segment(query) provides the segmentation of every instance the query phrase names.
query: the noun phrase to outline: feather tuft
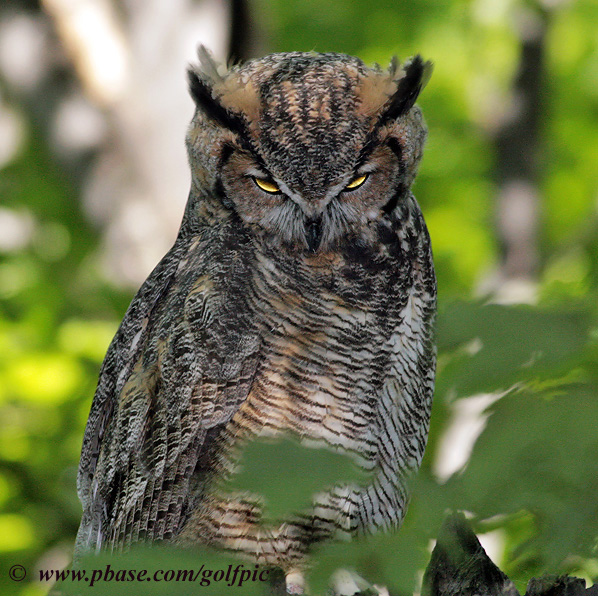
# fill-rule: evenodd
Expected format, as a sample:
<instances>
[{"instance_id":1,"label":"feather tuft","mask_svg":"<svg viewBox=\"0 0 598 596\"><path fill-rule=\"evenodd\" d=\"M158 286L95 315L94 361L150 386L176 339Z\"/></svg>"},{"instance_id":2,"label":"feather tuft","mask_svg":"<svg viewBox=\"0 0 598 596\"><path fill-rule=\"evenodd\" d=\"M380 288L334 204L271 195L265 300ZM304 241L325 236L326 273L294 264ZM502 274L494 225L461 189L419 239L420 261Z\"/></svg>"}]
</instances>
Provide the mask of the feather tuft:
<instances>
[{"instance_id":1,"label":"feather tuft","mask_svg":"<svg viewBox=\"0 0 598 596\"><path fill-rule=\"evenodd\" d=\"M412 60L403 66L404 76L398 81L398 85L396 91L391 97L380 119L380 124L383 124L391 120L395 120L408 112L414 105L421 91L427 83L432 73L433 66L430 61L424 62L420 55L416 55ZM396 69L396 63L391 63L391 69Z\"/></svg>"}]
</instances>

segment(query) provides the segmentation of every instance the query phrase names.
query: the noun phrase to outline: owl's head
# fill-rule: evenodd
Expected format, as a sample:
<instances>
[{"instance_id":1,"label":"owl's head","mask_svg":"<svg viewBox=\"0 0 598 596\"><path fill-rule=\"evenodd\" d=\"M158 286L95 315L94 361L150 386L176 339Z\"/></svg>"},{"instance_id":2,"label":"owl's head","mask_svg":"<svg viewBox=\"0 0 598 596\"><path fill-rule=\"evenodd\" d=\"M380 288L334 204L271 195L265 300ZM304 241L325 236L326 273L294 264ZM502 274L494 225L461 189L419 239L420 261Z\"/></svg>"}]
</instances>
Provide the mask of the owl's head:
<instances>
[{"instance_id":1,"label":"owl's head","mask_svg":"<svg viewBox=\"0 0 598 596\"><path fill-rule=\"evenodd\" d=\"M359 59L342 54L290 53L275 54L220 72L205 50L200 49L200 66L189 68L190 91L197 107L187 138L193 185L192 195L203 201L218 201L218 207L235 215L256 234L274 244L314 253L331 249L346 239L358 237L380 219L388 218L409 190L421 158L426 131L420 111L414 104L431 71L431 64L416 56L401 67L394 59L387 71L366 67Z\"/></svg>"}]
</instances>

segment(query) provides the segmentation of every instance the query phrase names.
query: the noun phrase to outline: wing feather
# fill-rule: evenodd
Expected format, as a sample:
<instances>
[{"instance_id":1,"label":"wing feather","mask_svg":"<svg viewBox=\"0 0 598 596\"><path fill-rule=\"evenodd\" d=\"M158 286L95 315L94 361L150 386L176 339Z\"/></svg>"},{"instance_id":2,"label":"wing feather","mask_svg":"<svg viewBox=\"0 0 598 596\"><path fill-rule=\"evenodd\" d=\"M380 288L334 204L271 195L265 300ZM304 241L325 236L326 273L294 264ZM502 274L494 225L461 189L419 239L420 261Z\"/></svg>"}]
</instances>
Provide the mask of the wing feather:
<instances>
[{"instance_id":1,"label":"wing feather","mask_svg":"<svg viewBox=\"0 0 598 596\"><path fill-rule=\"evenodd\" d=\"M213 237L209 243L178 241L146 281L134 299L107 353L85 433L77 486L84 510L75 553L108 548L120 550L137 541L153 541L172 538L182 527L215 460L213 444L224 425L234 414L249 392L257 367L260 339L253 325L242 285L250 276L230 276L226 263L216 268L210 254L215 244ZM231 329L230 320L238 323Z\"/></svg>"}]
</instances>

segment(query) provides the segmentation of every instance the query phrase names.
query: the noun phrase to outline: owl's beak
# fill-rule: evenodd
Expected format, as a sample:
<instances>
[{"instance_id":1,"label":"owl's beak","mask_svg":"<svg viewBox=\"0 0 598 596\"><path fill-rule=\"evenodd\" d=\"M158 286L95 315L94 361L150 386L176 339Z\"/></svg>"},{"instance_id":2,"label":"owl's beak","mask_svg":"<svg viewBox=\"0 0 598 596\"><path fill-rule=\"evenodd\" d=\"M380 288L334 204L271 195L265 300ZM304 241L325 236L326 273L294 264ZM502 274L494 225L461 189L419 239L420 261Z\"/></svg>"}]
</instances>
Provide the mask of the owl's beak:
<instances>
[{"instance_id":1,"label":"owl's beak","mask_svg":"<svg viewBox=\"0 0 598 596\"><path fill-rule=\"evenodd\" d=\"M313 253L318 249L322 238L322 218L320 216L315 218L306 219L304 224L306 241L309 251Z\"/></svg>"}]
</instances>

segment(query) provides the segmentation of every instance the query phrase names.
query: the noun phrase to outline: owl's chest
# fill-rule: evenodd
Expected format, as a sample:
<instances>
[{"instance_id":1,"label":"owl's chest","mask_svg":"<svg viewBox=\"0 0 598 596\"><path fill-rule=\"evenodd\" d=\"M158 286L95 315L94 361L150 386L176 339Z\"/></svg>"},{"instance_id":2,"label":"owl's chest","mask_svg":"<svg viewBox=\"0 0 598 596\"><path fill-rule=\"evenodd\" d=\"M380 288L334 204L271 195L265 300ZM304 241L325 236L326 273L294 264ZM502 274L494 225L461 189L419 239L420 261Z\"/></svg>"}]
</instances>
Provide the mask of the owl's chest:
<instances>
[{"instance_id":1,"label":"owl's chest","mask_svg":"<svg viewBox=\"0 0 598 596\"><path fill-rule=\"evenodd\" d=\"M260 362L248 398L235 416L255 434L276 434L286 430L364 454L369 450L380 389L388 368L391 335L396 326L393 320L393 310L388 307L393 296L370 296L369 300L347 300L347 282L341 279L336 283L321 283L305 278L285 279L271 270L256 280L253 307L259 311L259 331L262 341ZM251 422L251 415L257 412L256 423ZM337 286L343 288L344 292L334 291Z\"/></svg>"}]
</instances>

